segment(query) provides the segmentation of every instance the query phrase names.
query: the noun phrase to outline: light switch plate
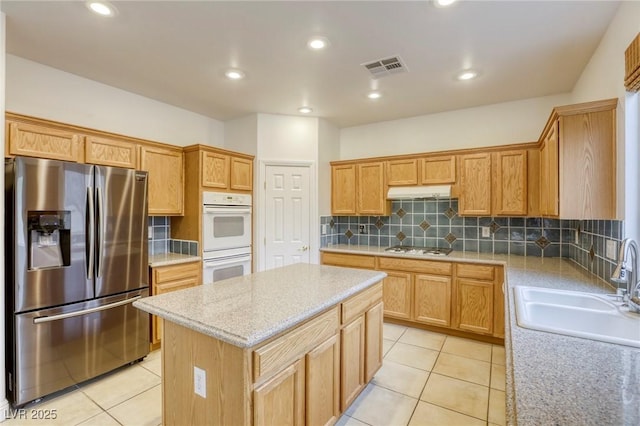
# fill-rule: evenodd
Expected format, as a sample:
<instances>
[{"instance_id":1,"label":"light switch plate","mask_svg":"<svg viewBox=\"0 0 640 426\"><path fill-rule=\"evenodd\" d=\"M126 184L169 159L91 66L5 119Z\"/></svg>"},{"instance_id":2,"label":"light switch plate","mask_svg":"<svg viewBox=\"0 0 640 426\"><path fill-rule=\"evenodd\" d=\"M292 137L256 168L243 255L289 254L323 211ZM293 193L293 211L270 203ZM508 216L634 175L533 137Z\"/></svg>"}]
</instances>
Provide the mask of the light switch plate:
<instances>
[{"instance_id":1,"label":"light switch plate","mask_svg":"<svg viewBox=\"0 0 640 426\"><path fill-rule=\"evenodd\" d=\"M618 260L616 259L617 255L617 242L613 240L606 240L606 257L613 260Z\"/></svg>"},{"instance_id":2,"label":"light switch plate","mask_svg":"<svg viewBox=\"0 0 640 426\"><path fill-rule=\"evenodd\" d=\"M482 226L481 229L481 234L483 238L490 238L490 227Z\"/></svg>"},{"instance_id":3,"label":"light switch plate","mask_svg":"<svg viewBox=\"0 0 640 426\"><path fill-rule=\"evenodd\" d=\"M153 228L152 226L148 226L148 238L152 238L153 232Z\"/></svg>"},{"instance_id":4,"label":"light switch plate","mask_svg":"<svg viewBox=\"0 0 640 426\"><path fill-rule=\"evenodd\" d=\"M203 398L206 398L206 371L195 366L194 367L194 392Z\"/></svg>"},{"instance_id":5,"label":"light switch plate","mask_svg":"<svg viewBox=\"0 0 640 426\"><path fill-rule=\"evenodd\" d=\"M322 224L321 227L321 233L322 235L326 235L327 233L327 226L326 224Z\"/></svg>"}]
</instances>

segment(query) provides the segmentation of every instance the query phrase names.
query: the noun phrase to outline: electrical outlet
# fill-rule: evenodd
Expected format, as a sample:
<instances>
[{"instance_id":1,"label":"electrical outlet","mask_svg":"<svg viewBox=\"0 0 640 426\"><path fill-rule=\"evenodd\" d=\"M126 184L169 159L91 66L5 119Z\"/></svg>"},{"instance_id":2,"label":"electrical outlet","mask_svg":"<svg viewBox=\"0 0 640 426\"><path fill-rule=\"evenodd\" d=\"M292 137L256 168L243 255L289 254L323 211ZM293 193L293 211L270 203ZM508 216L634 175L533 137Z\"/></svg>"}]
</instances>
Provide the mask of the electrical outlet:
<instances>
[{"instance_id":1,"label":"electrical outlet","mask_svg":"<svg viewBox=\"0 0 640 426\"><path fill-rule=\"evenodd\" d=\"M322 235L326 235L327 233L327 226L326 224L322 224L321 227L321 233Z\"/></svg>"},{"instance_id":2,"label":"electrical outlet","mask_svg":"<svg viewBox=\"0 0 640 426\"><path fill-rule=\"evenodd\" d=\"M367 228L366 230L367 225L362 224L358 226L359 228L359 233L362 234L367 234Z\"/></svg>"},{"instance_id":3,"label":"electrical outlet","mask_svg":"<svg viewBox=\"0 0 640 426\"><path fill-rule=\"evenodd\" d=\"M483 238L490 238L490 227L482 226L481 229L481 234Z\"/></svg>"},{"instance_id":4,"label":"electrical outlet","mask_svg":"<svg viewBox=\"0 0 640 426\"><path fill-rule=\"evenodd\" d=\"M579 238L580 240L580 232L577 228L574 232L574 243L575 245L579 245L580 243Z\"/></svg>"},{"instance_id":5,"label":"electrical outlet","mask_svg":"<svg viewBox=\"0 0 640 426\"><path fill-rule=\"evenodd\" d=\"M203 398L206 398L206 371L195 366L194 367L194 392Z\"/></svg>"},{"instance_id":6,"label":"electrical outlet","mask_svg":"<svg viewBox=\"0 0 640 426\"><path fill-rule=\"evenodd\" d=\"M606 257L613 260L617 260L617 242L613 240L606 240Z\"/></svg>"},{"instance_id":7,"label":"electrical outlet","mask_svg":"<svg viewBox=\"0 0 640 426\"><path fill-rule=\"evenodd\" d=\"M153 228L152 226L148 226L148 238L151 238L153 234Z\"/></svg>"}]
</instances>

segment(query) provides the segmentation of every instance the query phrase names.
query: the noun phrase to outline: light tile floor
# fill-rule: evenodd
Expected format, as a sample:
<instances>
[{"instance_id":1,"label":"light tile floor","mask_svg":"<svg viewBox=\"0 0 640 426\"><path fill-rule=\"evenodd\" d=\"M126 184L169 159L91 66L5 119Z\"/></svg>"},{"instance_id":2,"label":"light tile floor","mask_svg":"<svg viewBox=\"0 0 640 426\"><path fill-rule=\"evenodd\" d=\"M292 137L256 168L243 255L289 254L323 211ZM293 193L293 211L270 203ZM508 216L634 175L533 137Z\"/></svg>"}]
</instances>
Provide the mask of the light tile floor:
<instances>
[{"instance_id":1,"label":"light tile floor","mask_svg":"<svg viewBox=\"0 0 640 426\"><path fill-rule=\"evenodd\" d=\"M338 426L377 425L392 426L443 425L505 425L505 360L503 347L416 329L384 323L384 363L379 372L338 422ZM43 424L79 425L146 425L155 426L161 424L160 351L154 351L139 364L130 366L25 407L26 418L9 419L3 425ZM30 419L31 414L45 412L56 409L56 419L42 420Z\"/></svg>"}]
</instances>

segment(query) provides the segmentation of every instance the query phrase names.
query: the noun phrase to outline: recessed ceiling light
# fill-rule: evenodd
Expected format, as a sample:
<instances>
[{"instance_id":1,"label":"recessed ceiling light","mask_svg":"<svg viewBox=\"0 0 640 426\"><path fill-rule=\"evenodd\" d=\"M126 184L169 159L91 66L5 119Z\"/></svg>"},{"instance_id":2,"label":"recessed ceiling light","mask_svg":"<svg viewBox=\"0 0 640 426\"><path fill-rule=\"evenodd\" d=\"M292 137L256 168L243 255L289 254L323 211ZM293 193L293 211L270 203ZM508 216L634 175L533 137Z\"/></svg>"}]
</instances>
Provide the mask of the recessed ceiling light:
<instances>
[{"instance_id":1,"label":"recessed ceiling light","mask_svg":"<svg viewBox=\"0 0 640 426\"><path fill-rule=\"evenodd\" d=\"M451 5L457 1L458 0L433 0L434 5L437 7L446 7Z\"/></svg>"},{"instance_id":2,"label":"recessed ceiling light","mask_svg":"<svg viewBox=\"0 0 640 426\"><path fill-rule=\"evenodd\" d=\"M466 80L470 80L476 78L478 74L477 71L471 70L464 70L457 75L457 79L462 81Z\"/></svg>"},{"instance_id":3,"label":"recessed ceiling light","mask_svg":"<svg viewBox=\"0 0 640 426\"><path fill-rule=\"evenodd\" d=\"M117 13L117 9L113 5L108 2L104 1L87 1L86 6L93 12L99 15L107 17L114 17Z\"/></svg>"},{"instance_id":4,"label":"recessed ceiling light","mask_svg":"<svg viewBox=\"0 0 640 426\"><path fill-rule=\"evenodd\" d=\"M378 99L383 95L380 92L376 91L372 91L367 94L367 96L368 98L373 100Z\"/></svg>"},{"instance_id":5,"label":"recessed ceiling light","mask_svg":"<svg viewBox=\"0 0 640 426\"><path fill-rule=\"evenodd\" d=\"M241 71L237 69L230 69L225 72L225 76L229 79L234 80L239 80L244 78L245 76L244 72Z\"/></svg>"},{"instance_id":6,"label":"recessed ceiling light","mask_svg":"<svg viewBox=\"0 0 640 426\"><path fill-rule=\"evenodd\" d=\"M314 37L308 41L307 45L310 49L315 50L319 50L323 49L328 46L328 40L324 37Z\"/></svg>"},{"instance_id":7,"label":"recessed ceiling light","mask_svg":"<svg viewBox=\"0 0 640 426\"><path fill-rule=\"evenodd\" d=\"M298 111L303 114L308 114L312 112L313 110L313 109L307 106L303 106L303 107L298 108Z\"/></svg>"}]
</instances>

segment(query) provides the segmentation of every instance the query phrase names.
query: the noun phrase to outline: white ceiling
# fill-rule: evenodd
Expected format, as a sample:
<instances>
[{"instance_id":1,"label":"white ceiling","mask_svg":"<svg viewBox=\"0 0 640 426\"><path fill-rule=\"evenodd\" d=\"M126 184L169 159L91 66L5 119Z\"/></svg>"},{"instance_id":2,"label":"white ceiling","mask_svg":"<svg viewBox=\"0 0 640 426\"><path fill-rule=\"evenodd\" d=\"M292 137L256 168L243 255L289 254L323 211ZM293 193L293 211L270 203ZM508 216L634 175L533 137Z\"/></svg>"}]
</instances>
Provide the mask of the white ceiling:
<instances>
[{"instance_id":1,"label":"white ceiling","mask_svg":"<svg viewBox=\"0 0 640 426\"><path fill-rule=\"evenodd\" d=\"M1 1L0 7L7 15L6 52L223 121L257 112L296 115L298 107L308 103L314 110L311 115L325 118L341 128L350 126L571 91L619 6L619 1L462 1L447 9L435 8L430 1L290 1L286 2L246 1L112 1L120 12L115 18L103 18L89 12L82 1ZM400 55L410 72L374 80L360 64L393 55ZM328 37L331 46L323 51L310 51L305 44L313 34ZM475 81L459 82L454 77L459 70L469 67L477 68L481 74ZM246 80L230 82L222 75L230 65L246 71ZM365 97L372 87L380 90L384 97L374 102Z\"/></svg>"}]
</instances>

